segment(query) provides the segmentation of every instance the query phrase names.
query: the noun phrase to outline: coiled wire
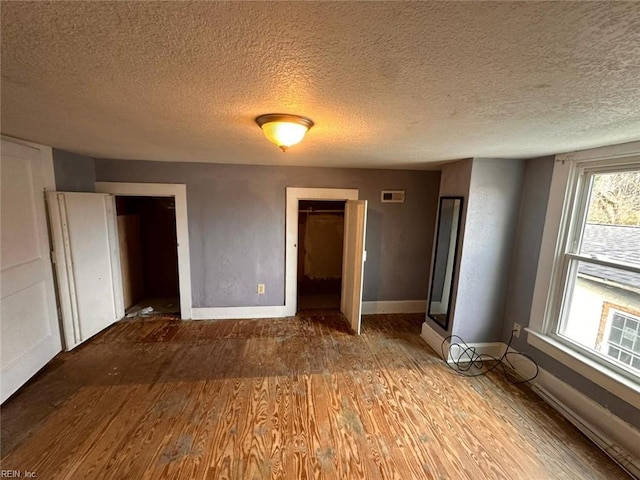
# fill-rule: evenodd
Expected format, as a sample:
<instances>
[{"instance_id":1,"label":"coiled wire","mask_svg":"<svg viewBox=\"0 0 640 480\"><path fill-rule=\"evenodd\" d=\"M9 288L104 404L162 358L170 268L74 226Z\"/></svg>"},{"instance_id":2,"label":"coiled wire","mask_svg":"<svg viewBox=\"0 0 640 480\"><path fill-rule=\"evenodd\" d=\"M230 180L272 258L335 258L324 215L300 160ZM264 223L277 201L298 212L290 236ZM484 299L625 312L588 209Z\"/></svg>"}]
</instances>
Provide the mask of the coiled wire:
<instances>
[{"instance_id":1,"label":"coiled wire","mask_svg":"<svg viewBox=\"0 0 640 480\"><path fill-rule=\"evenodd\" d=\"M467 345L462 338L456 335L451 335L445 338L441 345L442 358L444 359L447 366L459 375L467 377L476 377L485 375L501 366L502 373L506 380L513 384L521 384L529 382L536 378L539 373L539 367L533 358L526 354L517 352L510 352L510 347L513 340L515 331L511 331L511 336L503 354L499 358L488 354L478 353L475 347ZM532 363L535 367L535 373L531 376L527 378L522 378L516 373L516 369L512 362L513 357L524 358ZM457 358L452 360L448 358L452 348L460 352Z\"/></svg>"}]
</instances>

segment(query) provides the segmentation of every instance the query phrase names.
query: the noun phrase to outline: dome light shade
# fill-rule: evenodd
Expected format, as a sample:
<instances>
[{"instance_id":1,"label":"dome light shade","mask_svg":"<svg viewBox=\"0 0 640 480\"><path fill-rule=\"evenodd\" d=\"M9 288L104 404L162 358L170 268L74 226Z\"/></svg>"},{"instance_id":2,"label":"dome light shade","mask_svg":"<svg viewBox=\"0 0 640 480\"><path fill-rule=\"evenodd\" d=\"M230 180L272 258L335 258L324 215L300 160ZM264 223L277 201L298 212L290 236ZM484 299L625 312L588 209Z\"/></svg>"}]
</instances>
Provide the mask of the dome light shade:
<instances>
[{"instance_id":1,"label":"dome light shade","mask_svg":"<svg viewBox=\"0 0 640 480\"><path fill-rule=\"evenodd\" d=\"M291 146L301 142L308 130L314 125L313 121L308 118L300 116L287 114L267 114L259 116L255 119L256 123L260 126L266 138L270 141L275 144L284 152Z\"/></svg>"}]
</instances>

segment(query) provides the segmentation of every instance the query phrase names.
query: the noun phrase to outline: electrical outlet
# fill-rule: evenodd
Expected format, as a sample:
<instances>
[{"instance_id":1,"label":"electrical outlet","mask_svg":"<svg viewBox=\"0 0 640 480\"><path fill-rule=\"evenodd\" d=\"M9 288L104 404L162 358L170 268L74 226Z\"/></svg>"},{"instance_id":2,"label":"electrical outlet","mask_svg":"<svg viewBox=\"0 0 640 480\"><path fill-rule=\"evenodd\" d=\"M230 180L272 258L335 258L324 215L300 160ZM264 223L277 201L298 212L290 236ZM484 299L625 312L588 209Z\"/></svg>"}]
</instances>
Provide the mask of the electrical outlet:
<instances>
[{"instance_id":1,"label":"electrical outlet","mask_svg":"<svg viewBox=\"0 0 640 480\"><path fill-rule=\"evenodd\" d=\"M514 337L519 338L521 330L521 325L519 324L514 322L513 329L513 333Z\"/></svg>"},{"instance_id":2,"label":"electrical outlet","mask_svg":"<svg viewBox=\"0 0 640 480\"><path fill-rule=\"evenodd\" d=\"M265 293L265 284L258 284L257 287L257 294L260 295L264 295Z\"/></svg>"}]
</instances>

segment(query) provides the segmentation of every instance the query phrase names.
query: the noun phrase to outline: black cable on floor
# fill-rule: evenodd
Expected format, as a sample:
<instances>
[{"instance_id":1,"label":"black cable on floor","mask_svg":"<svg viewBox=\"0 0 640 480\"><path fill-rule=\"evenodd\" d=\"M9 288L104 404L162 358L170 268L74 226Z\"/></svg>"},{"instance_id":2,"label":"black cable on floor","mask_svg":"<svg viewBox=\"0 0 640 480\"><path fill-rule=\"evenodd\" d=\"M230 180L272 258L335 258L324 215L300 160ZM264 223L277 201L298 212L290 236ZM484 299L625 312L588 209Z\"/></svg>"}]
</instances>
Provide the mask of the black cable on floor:
<instances>
[{"instance_id":1,"label":"black cable on floor","mask_svg":"<svg viewBox=\"0 0 640 480\"><path fill-rule=\"evenodd\" d=\"M499 358L486 354L477 353L476 348L466 344L462 338L456 335L451 335L445 338L441 345L442 356L447 366L460 375L468 377L476 377L484 375L500 367L506 380L513 384L519 384L526 383L536 378L539 372L539 368L536 362L527 354L516 352L510 352L509 349L514 337L514 331L512 331L511 336L504 352ZM529 378L523 379L514 374L516 370L510 358L518 357L526 359L532 363L535 367L535 374ZM459 353L457 359L449 359L449 354L454 347ZM448 349L445 347L448 343Z\"/></svg>"}]
</instances>

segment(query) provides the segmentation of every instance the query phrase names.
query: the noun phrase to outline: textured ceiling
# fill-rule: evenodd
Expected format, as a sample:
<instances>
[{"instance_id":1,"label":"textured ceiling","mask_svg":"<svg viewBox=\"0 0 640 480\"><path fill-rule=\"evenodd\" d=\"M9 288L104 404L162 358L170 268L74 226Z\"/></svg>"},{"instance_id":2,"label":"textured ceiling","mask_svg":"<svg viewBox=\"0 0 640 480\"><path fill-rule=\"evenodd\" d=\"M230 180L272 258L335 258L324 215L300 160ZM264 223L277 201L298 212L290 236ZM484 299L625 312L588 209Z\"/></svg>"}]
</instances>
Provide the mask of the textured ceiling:
<instances>
[{"instance_id":1,"label":"textured ceiling","mask_svg":"<svg viewBox=\"0 0 640 480\"><path fill-rule=\"evenodd\" d=\"M430 168L430 162L470 157L529 157L640 139L640 3L440 2L436 3L302 2L298 3L252 2L173 3L159 2L2 2L1 133L96 157L229 163L371 167ZM284 154L265 140L253 120L257 115L272 112L296 113L312 118L316 124L302 143Z\"/></svg>"}]
</instances>

